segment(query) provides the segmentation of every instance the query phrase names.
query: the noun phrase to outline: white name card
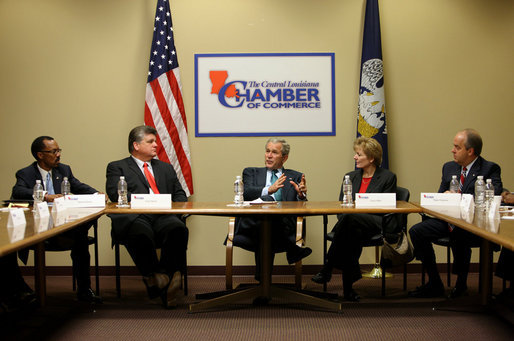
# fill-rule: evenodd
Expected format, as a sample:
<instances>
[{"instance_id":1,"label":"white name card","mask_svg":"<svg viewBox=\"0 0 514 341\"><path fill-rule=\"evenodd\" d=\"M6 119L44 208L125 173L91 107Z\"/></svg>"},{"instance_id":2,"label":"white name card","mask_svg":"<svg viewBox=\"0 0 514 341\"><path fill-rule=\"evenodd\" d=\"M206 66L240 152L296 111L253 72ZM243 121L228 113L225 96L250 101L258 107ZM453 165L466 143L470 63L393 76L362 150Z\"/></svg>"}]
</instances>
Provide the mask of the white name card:
<instances>
[{"instance_id":1,"label":"white name card","mask_svg":"<svg viewBox=\"0 0 514 341\"><path fill-rule=\"evenodd\" d=\"M16 225L12 227L8 227L7 229L10 242L13 243L24 239L26 226L27 225L23 224L21 225Z\"/></svg>"},{"instance_id":2,"label":"white name card","mask_svg":"<svg viewBox=\"0 0 514 341\"><path fill-rule=\"evenodd\" d=\"M489 219L499 219L500 217L499 209L501 205L501 196L494 196L494 198L491 203L488 211L488 215Z\"/></svg>"},{"instance_id":3,"label":"white name card","mask_svg":"<svg viewBox=\"0 0 514 341\"><path fill-rule=\"evenodd\" d=\"M473 195L469 194L463 194L460 203L461 211L465 212L469 212L472 216L474 212L474 199Z\"/></svg>"},{"instance_id":4,"label":"white name card","mask_svg":"<svg viewBox=\"0 0 514 341\"><path fill-rule=\"evenodd\" d=\"M64 203L65 207L69 208L90 207L105 207L105 194L89 194L85 195L66 195Z\"/></svg>"},{"instance_id":5,"label":"white name card","mask_svg":"<svg viewBox=\"0 0 514 341\"><path fill-rule=\"evenodd\" d=\"M136 209L146 208L153 209L171 209L172 203L171 198L171 194L131 194L131 208Z\"/></svg>"},{"instance_id":6,"label":"white name card","mask_svg":"<svg viewBox=\"0 0 514 341\"><path fill-rule=\"evenodd\" d=\"M461 199L461 193L421 193L420 204L423 206L435 206L439 205L452 206L459 206Z\"/></svg>"},{"instance_id":7,"label":"white name card","mask_svg":"<svg viewBox=\"0 0 514 341\"><path fill-rule=\"evenodd\" d=\"M53 202L53 207L52 212L59 212L65 210L66 208L65 198L63 197L57 197L59 198L55 198Z\"/></svg>"},{"instance_id":8,"label":"white name card","mask_svg":"<svg viewBox=\"0 0 514 341\"><path fill-rule=\"evenodd\" d=\"M50 216L46 216L36 219L35 218L34 225L35 231L38 233L43 232L48 230L50 221Z\"/></svg>"},{"instance_id":9,"label":"white name card","mask_svg":"<svg viewBox=\"0 0 514 341\"><path fill-rule=\"evenodd\" d=\"M355 198L355 208L374 207L396 207L396 193L356 193Z\"/></svg>"},{"instance_id":10,"label":"white name card","mask_svg":"<svg viewBox=\"0 0 514 341\"><path fill-rule=\"evenodd\" d=\"M47 202L45 202L43 201L36 204L36 211L35 216L38 217L44 218L45 217L49 217L50 215L50 214Z\"/></svg>"},{"instance_id":11,"label":"white name card","mask_svg":"<svg viewBox=\"0 0 514 341\"><path fill-rule=\"evenodd\" d=\"M14 209L9 209L9 214L7 226L10 227L24 225L26 225L26 221L24 211L20 208L12 208Z\"/></svg>"},{"instance_id":12,"label":"white name card","mask_svg":"<svg viewBox=\"0 0 514 341\"><path fill-rule=\"evenodd\" d=\"M53 219L53 223L54 227L57 226L61 225L65 223L66 223L67 214L65 209L64 209L60 211L57 211L52 215Z\"/></svg>"}]
</instances>

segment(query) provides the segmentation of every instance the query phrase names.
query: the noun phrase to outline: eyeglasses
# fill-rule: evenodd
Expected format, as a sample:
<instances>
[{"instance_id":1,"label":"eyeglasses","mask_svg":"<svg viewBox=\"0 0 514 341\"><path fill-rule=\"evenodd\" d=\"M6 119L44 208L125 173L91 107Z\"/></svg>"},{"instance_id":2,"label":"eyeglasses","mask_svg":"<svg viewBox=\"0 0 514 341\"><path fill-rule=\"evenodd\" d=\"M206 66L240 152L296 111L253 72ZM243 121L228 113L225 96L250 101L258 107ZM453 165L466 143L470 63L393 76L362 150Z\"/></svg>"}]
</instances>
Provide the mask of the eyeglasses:
<instances>
[{"instance_id":1,"label":"eyeglasses","mask_svg":"<svg viewBox=\"0 0 514 341\"><path fill-rule=\"evenodd\" d=\"M41 151L39 152L47 153L51 153L55 155L58 153L61 153L62 151L62 149L55 149L51 150Z\"/></svg>"}]
</instances>

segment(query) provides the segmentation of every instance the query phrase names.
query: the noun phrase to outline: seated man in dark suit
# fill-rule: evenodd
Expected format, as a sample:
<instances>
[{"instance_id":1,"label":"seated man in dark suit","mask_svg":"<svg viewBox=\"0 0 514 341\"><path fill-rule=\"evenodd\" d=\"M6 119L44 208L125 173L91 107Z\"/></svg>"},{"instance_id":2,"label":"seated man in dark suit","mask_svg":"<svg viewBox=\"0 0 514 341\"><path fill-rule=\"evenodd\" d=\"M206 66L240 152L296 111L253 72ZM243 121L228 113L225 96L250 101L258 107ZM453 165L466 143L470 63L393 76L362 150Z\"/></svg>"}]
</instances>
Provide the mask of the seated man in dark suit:
<instances>
[{"instance_id":1,"label":"seated man in dark suit","mask_svg":"<svg viewBox=\"0 0 514 341\"><path fill-rule=\"evenodd\" d=\"M109 216L112 220L112 239L123 242L142 276L150 298L160 297L165 308L176 306L176 295L180 287L181 275L185 269L188 238L188 229L182 220L176 215L156 214L114 214ZM118 198L117 186L120 176L124 176L128 186L128 200L134 194L150 193L155 194L171 194L174 202L187 202L187 197L178 179L175 171L171 165L155 158L157 154L157 132L154 128L147 126L138 126L129 133L128 145L131 156L108 164L106 175L106 187L108 196L112 202L116 202ZM156 248L161 248L161 259L157 257Z\"/></svg>"},{"instance_id":2,"label":"seated man in dark suit","mask_svg":"<svg viewBox=\"0 0 514 341\"><path fill-rule=\"evenodd\" d=\"M480 237L435 218L429 218L413 226L409 231L417 259L421 260L429 277L429 281L408 294L414 297L435 297L444 295L444 287L438 272L432 242L449 234L452 251L454 256L453 273L458 275L455 287L451 290L450 297L454 298L465 294L467 287L467 283L471 254L471 246L480 243ZM482 148L482 139L478 132L472 129L466 129L457 133L453 141L453 147L452 151L454 160L444 164L442 170L442 179L438 193L447 192L453 175L457 175L460 180L460 192L464 194L474 194L474 187L477 176L482 175L485 179L491 179L495 189L495 195L499 195L502 191L501 170L497 164L486 160L480 156Z\"/></svg>"},{"instance_id":3,"label":"seated man in dark suit","mask_svg":"<svg viewBox=\"0 0 514 341\"><path fill-rule=\"evenodd\" d=\"M265 167L259 168L255 167L245 168L243 172L244 194L244 200L249 201L260 198L264 201L290 201L307 200L306 195L307 191L305 175L296 171L283 168L283 164L287 161L290 149L289 145L284 139L270 138L266 144L265 151ZM286 216L278 216L272 220L272 250L285 250L289 265L295 263L308 256L312 251L309 247L301 248L295 244L296 223L296 217ZM240 234L247 237L248 245L237 245L255 252L256 266L256 277L259 281L260 265L259 240L259 227L262 222L258 217L245 217L236 219L235 235Z\"/></svg>"},{"instance_id":4,"label":"seated man in dark suit","mask_svg":"<svg viewBox=\"0 0 514 341\"><path fill-rule=\"evenodd\" d=\"M16 183L13 188L11 197L14 199L31 200L33 195L33 188L39 179L42 183L46 192L44 200L52 203L56 197L61 197L61 185L63 178L67 177L70 183L71 193L78 194L92 194L98 191L74 177L70 166L60 163L61 151L57 142L51 136L40 136L34 140L31 146L31 152L36 161L27 167L20 170L16 173ZM73 263L73 268L77 281L77 296L80 301L101 302L101 298L95 295L90 286L90 260L88 234L91 224L85 224L51 239L50 242L64 245L71 246L71 256ZM20 257L26 263L27 253L20 253Z\"/></svg>"}]
</instances>

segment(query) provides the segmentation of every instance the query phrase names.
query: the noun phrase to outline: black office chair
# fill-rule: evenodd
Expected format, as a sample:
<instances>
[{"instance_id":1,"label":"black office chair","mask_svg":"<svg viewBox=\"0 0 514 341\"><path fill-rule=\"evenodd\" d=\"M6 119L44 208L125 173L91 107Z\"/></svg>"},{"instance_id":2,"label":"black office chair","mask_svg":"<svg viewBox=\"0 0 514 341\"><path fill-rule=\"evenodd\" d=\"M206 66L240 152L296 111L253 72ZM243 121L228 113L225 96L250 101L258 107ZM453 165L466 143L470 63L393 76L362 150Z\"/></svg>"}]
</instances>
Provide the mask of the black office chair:
<instances>
[{"instance_id":1,"label":"black office chair","mask_svg":"<svg viewBox=\"0 0 514 341\"><path fill-rule=\"evenodd\" d=\"M444 247L446 247L446 260L447 282L447 286L451 288L451 250L450 237L446 236L440 238L433 242L433 244ZM426 270L424 266L422 266L421 281L423 286L425 283L425 276ZM422 220L430 219L431 217L424 213L420 213ZM479 243L471 246L473 248L478 248L480 247ZM481 284L479 279L479 288L481 288ZM496 251L498 249L492 248Z\"/></svg>"},{"instance_id":2,"label":"black office chair","mask_svg":"<svg viewBox=\"0 0 514 341\"><path fill-rule=\"evenodd\" d=\"M380 265L380 246L384 246L384 238L383 233L380 233L363 242L363 247L375 247L376 266L380 266L382 273L382 285L381 292L382 296L385 296L385 286L386 276L385 267ZM382 216L382 231L391 219L397 219L399 226L396 230L399 231L407 232L407 214L398 214L390 213ZM327 218L324 214L324 263L327 263L327 241L331 242L334 238L334 232L327 233ZM398 201L408 201L410 197L410 193L408 189L401 187L397 187L396 196ZM404 264L403 275L403 290L407 290L407 264ZM323 290L327 291L327 284L323 283Z\"/></svg>"},{"instance_id":3,"label":"black office chair","mask_svg":"<svg viewBox=\"0 0 514 341\"><path fill-rule=\"evenodd\" d=\"M112 243L114 247L115 255L115 276L117 297L121 299L121 281L120 276L121 278L120 271L120 245L125 245L124 241L120 240L114 240L113 238ZM185 263L183 267L182 274L182 280L181 287L184 291L184 295L188 296L188 287L187 264L187 252L186 257ZM187 218L190 214L185 214L181 216L181 220L185 223Z\"/></svg>"},{"instance_id":4,"label":"black office chair","mask_svg":"<svg viewBox=\"0 0 514 341\"><path fill-rule=\"evenodd\" d=\"M252 251L255 242L248 237L240 234L235 234L235 218L231 217L229 220L228 231L226 242L226 290L233 290L233 284L232 276L233 270L233 246L240 247L248 251ZM296 234L293 236L295 244L300 247L305 245L306 231L305 217L297 217L296 228ZM296 289L301 290L302 288L302 261L300 261L295 263L295 285ZM285 252L284 248L279 250L272 250L276 253Z\"/></svg>"},{"instance_id":5,"label":"black office chair","mask_svg":"<svg viewBox=\"0 0 514 341\"><path fill-rule=\"evenodd\" d=\"M96 294L100 296L99 277L98 244L98 233L97 235L98 220L96 219L92 221L93 233L93 237L88 236L88 245L94 245L94 258L95 278ZM58 243L55 239L49 239L44 241L45 251L54 252L71 251L71 246ZM76 272L72 271L72 288L75 292L77 286L76 281L75 273ZM36 262L35 257L33 262ZM35 249L32 246L31 249ZM34 252L34 258L36 255Z\"/></svg>"}]
</instances>

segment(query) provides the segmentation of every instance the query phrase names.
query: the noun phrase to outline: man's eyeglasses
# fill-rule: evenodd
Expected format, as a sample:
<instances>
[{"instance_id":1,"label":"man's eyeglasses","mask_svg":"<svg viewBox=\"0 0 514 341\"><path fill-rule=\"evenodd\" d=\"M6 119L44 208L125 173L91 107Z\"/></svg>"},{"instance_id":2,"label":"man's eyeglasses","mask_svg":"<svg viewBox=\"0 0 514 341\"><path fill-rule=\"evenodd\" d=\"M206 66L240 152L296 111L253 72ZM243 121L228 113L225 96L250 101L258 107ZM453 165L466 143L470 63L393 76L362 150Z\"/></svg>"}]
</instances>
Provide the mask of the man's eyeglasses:
<instances>
[{"instance_id":1,"label":"man's eyeglasses","mask_svg":"<svg viewBox=\"0 0 514 341\"><path fill-rule=\"evenodd\" d=\"M47 150L41 151L39 152L47 153L51 153L55 155L58 153L61 153L62 151L62 149L54 149L52 150Z\"/></svg>"}]
</instances>

